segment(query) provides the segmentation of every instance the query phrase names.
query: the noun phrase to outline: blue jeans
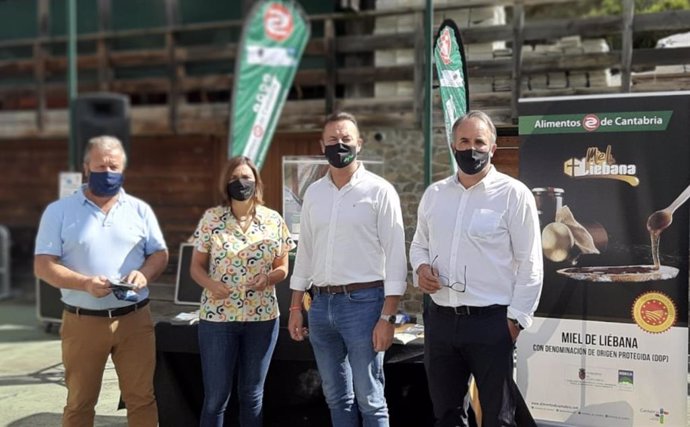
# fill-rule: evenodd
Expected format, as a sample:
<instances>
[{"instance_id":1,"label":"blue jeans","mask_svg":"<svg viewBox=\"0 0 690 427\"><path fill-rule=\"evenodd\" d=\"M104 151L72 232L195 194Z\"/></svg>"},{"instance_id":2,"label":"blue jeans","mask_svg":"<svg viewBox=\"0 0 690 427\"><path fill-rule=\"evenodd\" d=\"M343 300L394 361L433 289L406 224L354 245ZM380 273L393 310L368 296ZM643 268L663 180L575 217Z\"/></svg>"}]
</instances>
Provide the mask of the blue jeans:
<instances>
[{"instance_id":1,"label":"blue jeans","mask_svg":"<svg viewBox=\"0 0 690 427\"><path fill-rule=\"evenodd\" d=\"M199 341L204 389L204 399L200 425L204 427L208 426L219 427L223 426L225 412L233 387L233 376L236 366L238 371L238 393L240 426L245 427L262 426L263 413L262 408L264 383L278 335L279 327L278 319L267 321L243 322L211 322L203 320L199 321Z\"/></svg>"},{"instance_id":2,"label":"blue jeans","mask_svg":"<svg viewBox=\"0 0 690 427\"><path fill-rule=\"evenodd\" d=\"M326 294L315 295L308 315L310 338L322 383L323 391L330 410L333 427L352 427L360 425L360 412L365 427L387 427L389 423L388 410L384 394L383 352L375 352L373 348L372 336L374 328L379 319L384 299L384 292L382 288L372 288L347 293L330 295Z\"/></svg>"}]
</instances>

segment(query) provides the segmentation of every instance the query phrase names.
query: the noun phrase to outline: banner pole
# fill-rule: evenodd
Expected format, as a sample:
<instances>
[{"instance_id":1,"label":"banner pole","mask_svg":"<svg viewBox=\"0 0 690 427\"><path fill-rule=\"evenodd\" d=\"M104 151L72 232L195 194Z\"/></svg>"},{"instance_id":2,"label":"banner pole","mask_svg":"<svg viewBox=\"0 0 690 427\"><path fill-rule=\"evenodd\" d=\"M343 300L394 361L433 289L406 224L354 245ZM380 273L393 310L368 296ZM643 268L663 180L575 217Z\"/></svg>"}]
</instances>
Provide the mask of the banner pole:
<instances>
[{"instance_id":1,"label":"banner pole","mask_svg":"<svg viewBox=\"0 0 690 427\"><path fill-rule=\"evenodd\" d=\"M77 86L78 82L77 73L77 17L76 0L68 0L67 8L68 48L67 52L68 62L68 97L69 107L68 111L69 117L69 135L68 148L69 170L73 171L77 170L79 153L77 153L76 132L74 124L74 114L72 105L77 96Z\"/></svg>"},{"instance_id":2,"label":"banner pole","mask_svg":"<svg viewBox=\"0 0 690 427\"><path fill-rule=\"evenodd\" d=\"M432 152L433 132L432 109L433 104L432 100L433 78L433 46L432 42L433 26L433 0L426 0L425 14L424 19L425 47L425 55L426 61L424 69L425 71L425 91L423 117L424 151L424 182L425 188L431 184L432 178ZM423 297L423 305L425 309L430 304L430 297L426 293Z\"/></svg>"},{"instance_id":3,"label":"banner pole","mask_svg":"<svg viewBox=\"0 0 690 427\"><path fill-rule=\"evenodd\" d=\"M424 25L425 39L425 55L426 59L425 68L425 89L423 130L424 136L424 181L425 187L430 186L432 179L432 157L433 135L432 101L433 97L433 48L432 43L433 21L433 0L426 0Z\"/></svg>"}]
</instances>

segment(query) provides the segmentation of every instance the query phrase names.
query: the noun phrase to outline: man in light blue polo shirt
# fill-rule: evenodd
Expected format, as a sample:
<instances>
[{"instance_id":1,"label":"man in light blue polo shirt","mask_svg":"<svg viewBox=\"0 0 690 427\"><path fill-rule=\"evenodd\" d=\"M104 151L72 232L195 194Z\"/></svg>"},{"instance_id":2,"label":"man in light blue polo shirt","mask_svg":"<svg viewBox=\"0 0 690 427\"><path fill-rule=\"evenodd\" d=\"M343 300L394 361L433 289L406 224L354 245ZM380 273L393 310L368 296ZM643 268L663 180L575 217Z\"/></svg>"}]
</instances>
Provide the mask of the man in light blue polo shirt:
<instances>
[{"instance_id":1,"label":"man in light blue polo shirt","mask_svg":"<svg viewBox=\"0 0 690 427\"><path fill-rule=\"evenodd\" d=\"M101 136L90 140L85 150L84 169L88 184L72 195L51 203L42 216L36 240L34 266L35 276L60 289L65 307L61 332L63 361L68 395L63 414L63 426L93 425L96 405L107 358L111 356L117 372L130 426L157 426L157 409L153 389L153 376L155 365L155 339L149 306L147 284L158 277L167 265L168 253L157 219L148 204L124 192L122 186L126 155L121 143L115 137ZM114 285L125 282L133 289Z\"/></svg>"}]
</instances>

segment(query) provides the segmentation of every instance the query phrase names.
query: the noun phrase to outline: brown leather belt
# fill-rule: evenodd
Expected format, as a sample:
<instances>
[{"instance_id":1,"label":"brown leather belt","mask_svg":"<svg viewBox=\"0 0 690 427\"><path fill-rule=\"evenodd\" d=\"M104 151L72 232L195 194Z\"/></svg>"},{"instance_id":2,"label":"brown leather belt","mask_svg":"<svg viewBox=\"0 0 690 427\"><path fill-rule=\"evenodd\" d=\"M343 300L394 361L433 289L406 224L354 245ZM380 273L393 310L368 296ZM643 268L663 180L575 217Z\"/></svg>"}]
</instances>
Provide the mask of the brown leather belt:
<instances>
[{"instance_id":1,"label":"brown leather belt","mask_svg":"<svg viewBox=\"0 0 690 427\"><path fill-rule=\"evenodd\" d=\"M134 304L124 307L102 310L92 310L64 304L65 311L79 315L83 315L103 317L107 317L111 318L125 315L149 304L149 300L148 298Z\"/></svg>"},{"instance_id":2,"label":"brown leather belt","mask_svg":"<svg viewBox=\"0 0 690 427\"><path fill-rule=\"evenodd\" d=\"M348 293L359 290L382 287L384 285L382 280L378 280L378 281L355 283L343 285L333 285L317 286L313 286L314 292L317 294L333 294Z\"/></svg>"}]
</instances>

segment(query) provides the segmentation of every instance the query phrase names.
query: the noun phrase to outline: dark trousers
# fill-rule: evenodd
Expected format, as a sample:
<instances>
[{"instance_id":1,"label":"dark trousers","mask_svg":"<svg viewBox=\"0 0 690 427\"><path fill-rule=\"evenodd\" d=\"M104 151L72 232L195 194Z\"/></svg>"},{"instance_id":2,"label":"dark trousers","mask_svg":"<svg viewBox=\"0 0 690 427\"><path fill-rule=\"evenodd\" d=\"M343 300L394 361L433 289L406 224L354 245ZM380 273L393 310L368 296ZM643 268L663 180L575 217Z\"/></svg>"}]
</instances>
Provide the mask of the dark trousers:
<instances>
[{"instance_id":1,"label":"dark trousers","mask_svg":"<svg viewBox=\"0 0 690 427\"><path fill-rule=\"evenodd\" d=\"M440 307L431 302L425 311L425 365L430 393L437 427L454 426L467 426L467 394L470 375L474 375L479 393L482 412L483 427L516 426L516 388L512 377L513 371L513 343L508 329L506 307L496 305L477 314L457 315L450 309Z\"/></svg>"}]
</instances>

